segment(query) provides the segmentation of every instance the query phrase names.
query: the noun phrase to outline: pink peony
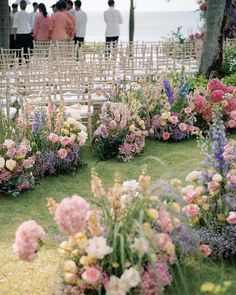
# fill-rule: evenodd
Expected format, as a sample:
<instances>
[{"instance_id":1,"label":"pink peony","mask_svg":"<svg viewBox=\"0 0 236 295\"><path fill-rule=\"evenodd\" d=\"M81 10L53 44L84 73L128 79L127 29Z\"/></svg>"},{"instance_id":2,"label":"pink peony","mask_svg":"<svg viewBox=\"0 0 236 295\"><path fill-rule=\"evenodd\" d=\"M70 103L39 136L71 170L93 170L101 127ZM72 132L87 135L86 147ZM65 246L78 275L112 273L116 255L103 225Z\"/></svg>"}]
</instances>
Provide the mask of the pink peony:
<instances>
[{"instance_id":1,"label":"pink peony","mask_svg":"<svg viewBox=\"0 0 236 295\"><path fill-rule=\"evenodd\" d=\"M210 100L214 103L218 103L222 101L225 94L222 90L215 90L211 93L210 98Z\"/></svg>"},{"instance_id":2,"label":"pink peony","mask_svg":"<svg viewBox=\"0 0 236 295\"><path fill-rule=\"evenodd\" d=\"M48 137L49 141L53 143L54 143L58 142L59 138L59 136L57 134L53 133L51 133Z\"/></svg>"},{"instance_id":3,"label":"pink peony","mask_svg":"<svg viewBox=\"0 0 236 295\"><path fill-rule=\"evenodd\" d=\"M86 283L90 284L94 284L98 282L101 276L101 272L97 269L95 267L91 267L86 270L86 271L82 273L82 278Z\"/></svg>"},{"instance_id":4,"label":"pink peony","mask_svg":"<svg viewBox=\"0 0 236 295\"><path fill-rule=\"evenodd\" d=\"M70 198L64 198L57 208L56 212L55 213L55 218L56 222L59 227L65 234L69 235L73 235L81 231L83 231L86 226L86 224L89 208L89 204L82 198L76 195L75 195Z\"/></svg>"},{"instance_id":5,"label":"pink peony","mask_svg":"<svg viewBox=\"0 0 236 295\"><path fill-rule=\"evenodd\" d=\"M30 261L31 261L36 257L38 248L39 248L38 241L43 239L45 235L45 233L42 227L37 224L34 220L28 220L30 221L23 222L18 228L16 232L15 243L14 241L13 248L14 252L21 260Z\"/></svg>"},{"instance_id":6,"label":"pink peony","mask_svg":"<svg viewBox=\"0 0 236 295\"><path fill-rule=\"evenodd\" d=\"M192 112L192 109L190 107L186 107L184 110L185 113L188 114Z\"/></svg>"},{"instance_id":7,"label":"pink peony","mask_svg":"<svg viewBox=\"0 0 236 295\"><path fill-rule=\"evenodd\" d=\"M236 121L232 119L231 119L227 122L227 126L230 128L234 128L236 125Z\"/></svg>"},{"instance_id":8,"label":"pink peony","mask_svg":"<svg viewBox=\"0 0 236 295\"><path fill-rule=\"evenodd\" d=\"M72 144L73 141L72 141L71 137L65 136L60 138L60 143L64 146Z\"/></svg>"},{"instance_id":9,"label":"pink peony","mask_svg":"<svg viewBox=\"0 0 236 295\"><path fill-rule=\"evenodd\" d=\"M178 122L178 117L176 116L171 116L170 118L170 122L173 124L177 124Z\"/></svg>"},{"instance_id":10,"label":"pink peony","mask_svg":"<svg viewBox=\"0 0 236 295\"><path fill-rule=\"evenodd\" d=\"M209 256L212 252L212 249L207 245L201 244L203 245L200 245L199 249L201 253L205 256Z\"/></svg>"},{"instance_id":11,"label":"pink peony","mask_svg":"<svg viewBox=\"0 0 236 295\"><path fill-rule=\"evenodd\" d=\"M59 155L60 159L65 159L67 157L68 153L66 149L60 149L58 152L58 157Z\"/></svg>"},{"instance_id":12,"label":"pink peony","mask_svg":"<svg viewBox=\"0 0 236 295\"><path fill-rule=\"evenodd\" d=\"M214 192L218 190L220 186L219 182L215 181L212 181L208 183L208 188L210 192Z\"/></svg>"},{"instance_id":13,"label":"pink peony","mask_svg":"<svg viewBox=\"0 0 236 295\"><path fill-rule=\"evenodd\" d=\"M205 97L199 95L199 96L196 97L194 103L195 110L198 112L202 112L205 105L206 105L207 101L205 98Z\"/></svg>"},{"instance_id":14,"label":"pink peony","mask_svg":"<svg viewBox=\"0 0 236 295\"><path fill-rule=\"evenodd\" d=\"M165 131L162 135L163 140L168 140L170 137L170 133L166 132Z\"/></svg>"},{"instance_id":15,"label":"pink peony","mask_svg":"<svg viewBox=\"0 0 236 295\"><path fill-rule=\"evenodd\" d=\"M194 204L191 204L187 205L182 209L185 213L187 217L194 217L198 215L200 210L201 209L197 206L199 205Z\"/></svg>"},{"instance_id":16,"label":"pink peony","mask_svg":"<svg viewBox=\"0 0 236 295\"><path fill-rule=\"evenodd\" d=\"M230 213L229 211L229 215L226 219L226 221L230 224L236 224L236 212L231 211Z\"/></svg>"},{"instance_id":17,"label":"pink peony","mask_svg":"<svg viewBox=\"0 0 236 295\"><path fill-rule=\"evenodd\" d=\"M179 126L178 126L181 131L184 132L188 130L188 125L184 123L180 123Z\"/></svg>"}]
</instances>

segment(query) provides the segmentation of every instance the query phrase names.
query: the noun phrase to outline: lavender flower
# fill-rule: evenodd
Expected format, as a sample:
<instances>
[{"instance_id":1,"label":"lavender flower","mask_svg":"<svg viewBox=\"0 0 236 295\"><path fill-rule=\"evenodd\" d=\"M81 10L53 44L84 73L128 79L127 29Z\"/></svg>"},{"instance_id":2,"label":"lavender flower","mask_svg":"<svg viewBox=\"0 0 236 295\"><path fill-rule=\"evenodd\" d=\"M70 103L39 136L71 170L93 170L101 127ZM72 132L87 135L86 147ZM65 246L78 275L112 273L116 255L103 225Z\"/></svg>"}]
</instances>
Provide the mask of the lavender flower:
<instances>
[{"instance_id":1,"label":"lavender flower","mask_svg":"<svg viewBox=\"0 0 236 295\"><path fill-rule=\"evenodd\" d=\"M174 96L173 91L170 84L168 80L163 80L163 87L166 94L167 95L169 104L172 105L174 101Z\"/></svg>"},{"instance_id":2,"label":"lavender flower","mask_svg":"<svg viewBox=\"0 0 236 295\"><path fill-rule=\"evenodd\" d=\"M35 109L34 116L33 120L34 122L32 126L32 130L34 134L38 134L43 127L45 126L46 122L46 117L47 111L44 109L37 109L36 111Z\"/></svg>"}]
</instances>

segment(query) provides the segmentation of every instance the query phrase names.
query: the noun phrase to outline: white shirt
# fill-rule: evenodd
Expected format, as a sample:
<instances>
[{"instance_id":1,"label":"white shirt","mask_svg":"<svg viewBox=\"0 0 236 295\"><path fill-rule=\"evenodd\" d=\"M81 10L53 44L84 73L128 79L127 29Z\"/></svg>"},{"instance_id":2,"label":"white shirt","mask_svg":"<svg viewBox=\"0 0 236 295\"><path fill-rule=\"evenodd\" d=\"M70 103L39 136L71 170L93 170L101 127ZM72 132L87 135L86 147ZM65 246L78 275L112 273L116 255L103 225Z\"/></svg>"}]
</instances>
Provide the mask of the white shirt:
<instances>
[{"instance_id":1,"label":"white shirt","mask_svg":"<svg viewBox=\"0 0 236 295\"><path fill-rule=\"evenodd\" d=\"M13 26L14 20L14 14L12 13L10 13L10 34L14 34Z\"/></svg>"},{"instance_id":2,"label":"white shirt","mask_svg":"<svg viewBox=\"0 0 236 295\"><path fill-rule=\"evenodd\" d=\"M37 10L36 12L34 11L30 13L30 25L31 31L33 31L36 17L38 14Z\"/></svg>"},{"instance_id":3,"label":"white shirt","mask_svg":"<svg viewBox=\"0 0 236 295\"><path fill-rule=\"evenodd\" d=\"M16 12L14 15L13 28L16 28L16 34L29 34L31 32L30 25L30 14L22 10L23 11Z\"/></svg>"},{"instance_id":4,"label":"white shirt","mask_svg":"<svg viewBox=\"0 0 236 295\"><path fill-rule=\"evenodd\" d=\"M109 7L109 9L104 12L104 19L106 23L106 34L105 32L106 37L115 37L120 35L119 23L120 24L124 23L123 22L123 21L120 11L116 9L113 7Z\"/></svg>"},{"instance_id":5,"label":"white shirt","mask_svg":"<svg viewBox=\"0 0 236 295\"><path fill-rule=\"evenodd\" d=\"M81 38L85 37L86 31L87 18L87 14L83 11L80 9L81 10L77 10L74 16L75 16L76 24L76 37L83 37Z\"/></svg>"}]
</instances>

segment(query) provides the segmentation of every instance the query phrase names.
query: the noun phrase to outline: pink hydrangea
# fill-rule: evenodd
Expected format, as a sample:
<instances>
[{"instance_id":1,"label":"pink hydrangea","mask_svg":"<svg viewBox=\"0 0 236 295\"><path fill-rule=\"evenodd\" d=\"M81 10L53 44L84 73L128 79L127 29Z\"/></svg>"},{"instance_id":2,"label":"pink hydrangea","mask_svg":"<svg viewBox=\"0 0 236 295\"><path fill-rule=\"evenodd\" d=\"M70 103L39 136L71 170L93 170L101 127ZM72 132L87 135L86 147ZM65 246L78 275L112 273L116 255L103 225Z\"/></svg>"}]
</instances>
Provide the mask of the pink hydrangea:
<instances>
[{"instance_id":1,"label":"pink hydrangea","mask_svg":"<svg viewBox=\"0 0 236 295\"><path fill-rule=\"evenodd\" d=\"M227 91L227 86L222 83L219 79L215 78L211 80L208 84L208 89L212 92L216 90L220 90L224 92L225 94Z\"/></svg>"},{"instance_id":2,"label":"pink hydrangea","mask_svg":"<svg viewBox=\"0 0 236 295\"><path fill-rule=\"evenodd\" d=\"M227 112L229 113L233 111L236 111L236 99L231 98L226 100L228 104L227 108Z\"/></svg>"},{"instance_id":3,"label":"pink hydrangea","mask_svg":"<svg viewBox=\"0 0 236 295\"><path fill-rule=\"evenodd\" d=\"M16 232L15 243L14 241L13 247L14 253L22 260L28 261L32 261L37 255L37 251L39 247L38 241L43 239L45 235L45 233L42 227L37 224L34 220L28 220L30 221L23 222L19 227Z\"/></svg>"},{"instance_id":4,"label":"pink hydrangea","mask_svg":"<svg viewBox=\"0 0 236 295\"><path fill-rule=\"evenodd\" d=\"M54 143L58 142L59 138L59 136L57 134L53 133L51 133L48 137L49 141L53 143Z\"/></svg>"},{"instance_id":5,"label":"pink hydrangea","mask_svg":"<svg viewBox=\"0 0 236 295\"><path fill-rule=\"evenodd\" d=\"M199 96L196 97L194 103L195 110L198 112L202 112L205 105L206 105L207 101L205 98L205 97L199 95Z\"/></svg>"},{"instance_id":6,"label":"pink hydrangea","mask_svg":"<svg viewBox=\"0 0 236 295\"><path fill-rule=\"evenodd\" d=\"M209 106L205 108L202 114L204 119L208 122L211 122L212 120L213 115L212 111L212 107L210 106Z\"/></svg>"},{"instance_id":7,"label":"pink hydrangea","mask_svg":"<svg viewBox=\"0 0 236 295\"><path fill-rule=\"evenodd\" d=\"M215 90L211 93L210 98L213 103L218 103L222 101L225 94L222 90Z\"/></svg>"},{"instance_id":8,"label":"pink hydrangea","mask_svg":"<svg viewBox=\"0 0 236 295\"><path fill-rule=\"evenodd\" d=\"M74 235L79 232L84 230L85 226L86 228L86 224L89 208L89 204L82 198L76 195L75 195L70 198L64 198L57 208L57 209L55 213L55 218L56 222L59 227L65 234L70 235Z\"/></svg>"},{"instance_id":9,"label":"pink hydrangea","mask_svg":"<svg viewBox=\"0 0 236 295\"><path fill-rule=\"evenodd\" d=\"M59 155L60 159L65 159L67 157L68 153L66 149L60 149L58 152L58 157Z\"/></svg>"}]
</instances>

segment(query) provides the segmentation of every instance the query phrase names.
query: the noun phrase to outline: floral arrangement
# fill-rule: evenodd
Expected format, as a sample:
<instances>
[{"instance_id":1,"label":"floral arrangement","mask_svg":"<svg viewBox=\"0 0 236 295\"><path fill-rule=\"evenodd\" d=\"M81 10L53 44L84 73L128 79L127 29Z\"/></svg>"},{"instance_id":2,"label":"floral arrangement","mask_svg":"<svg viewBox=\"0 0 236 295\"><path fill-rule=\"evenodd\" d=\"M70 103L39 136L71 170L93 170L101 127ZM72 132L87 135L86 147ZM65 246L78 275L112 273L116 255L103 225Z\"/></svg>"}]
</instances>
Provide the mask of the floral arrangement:
<instances>
[{"instance_id":1,"label":"floral arrangement","mask_svg":"<svg viewBox=\"0 0 236 295\"><path fill-rule=\"evenodd\" d=\"M95 153L98 158L103 160L111 158L116 158L122 161L127 161L131 160L134 156L139 155L142 151L145 145L145 129L144 122L139 116L135 116L128 108L124 103L105 102L101 108L99 125L94 133L93 138L93 149Z\"/></svg>"},{"instance_id":2,"label":"floral arrangement","mask_svg":"<svg viewBox=\"0 0 236 295\"><path fill-rule=\"evenodd\" d=\"M35 154L35 163L33 173L35 177L41 177L44 175L51 175L63 173L69 173L74 172L77 168L81 166L80 146L85 144L87 137L86 127L80 122L72 118L65 118L63 107L56 109L54 105L50 105L46 108L37 108L30 112L24 114L24 116L19 117L16 128L17 128L19 136L23 138L27 138L32 148L32 153Z\"/></svg>"},{"instance_id":3,"label":"floral arrangement","mask_svg":"<svg viewBox=\"0 0 236 295\"><path fill-rule=\"evenodd\" d=\"M196 89L191 99L193 104L196 115L197 120L196 125L202 130L206 129L212 121L213 115L213 107L220 105L225 106L222 108L223 114L222 120L223 119L227 128L236 128L236 88L232 86L227 86L218 79L212 79L208 84L207 89L200 88Z\"/></svg>"},{"instance_id":4,"label":"floral arrangement","mask_svg":"<svg viewBox=\"0 0 236 295\"><path fill-rule=\"evenodd\" d=\"M53 215L58 228L69 238L60 244L59 251L64 260L63 275L63 294L104 294L111 295L140 294L157 295L162 293L166 286L171 284L172 278L169 268L175 261L175 247L171 234L181 226L180 220L170 214L165 206L150 190L150 177L143 171L138 181L134 180L121 182L120 177L116 175L114 185L105 192L102 182L96 172L92 169L92 180L91 185L92 197L87 200L77 195L63 199L58 205L53 199L49 199L48 204L49 212ZM31 261L37 256L37 252L44 242L45 232L34 220L22 223L18 228L13 248L17 256L22 260Z\"/></svg>"},{"instance_id":5,"label":"floral arrangement","mask_svg":"<svg viewBox=\"0 0 236 295\"><path fill-rule=\"evenodd\" d=\"M236 200L235 196L236 180L235 176L236 152L236 141L227 141L225 134L225 127L218 112L222 112L220 108L213 116L213 122L208 135L202 143L202 151L205 158L203 167L204 171L194 171L188 174L185 180L188 184L180 189L184 203L182 210L190 220L195 229L202 243L207 246L206 250L208 254L215 258L228 257L232 257L236 255Z\"/></svg>"},{"instance_id":6,"label":"floral arrangement","mask_svg":"<svg viewBox=\"0 0 236 295\"><path fill-rule=\"evenodd\" d=\"M32 172L35 162L34 158L29 156L30 146L25 143L18 144L14 141L10 139L6 139L0 146L0 194L8 194L13 196L17 196L21 191L28 189L33 188L35 183L34 178Z\"/></svg>"}]
</instances>

